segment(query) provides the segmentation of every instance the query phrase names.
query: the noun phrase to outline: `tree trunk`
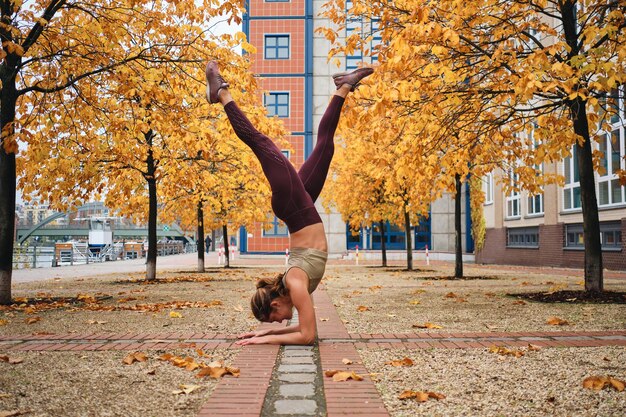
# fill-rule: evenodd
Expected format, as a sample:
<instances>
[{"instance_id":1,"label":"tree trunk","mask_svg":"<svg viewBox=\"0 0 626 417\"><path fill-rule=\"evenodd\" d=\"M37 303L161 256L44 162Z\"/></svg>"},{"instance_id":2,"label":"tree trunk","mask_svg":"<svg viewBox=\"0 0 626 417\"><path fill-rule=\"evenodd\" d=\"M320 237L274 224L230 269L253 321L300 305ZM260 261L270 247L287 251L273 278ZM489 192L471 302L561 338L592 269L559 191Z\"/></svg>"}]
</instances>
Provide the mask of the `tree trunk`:
<instances>
[{"instance_id":1,"label":"tree trunk","mask_svg":"<svg viewBox=\"0 0 626 417\"><path fill-rule=\"evenodd\" d=\"M577 98L570 106L570 110L575 132L584 138L582 145L576 144L577 158L579 169L579 176L583 222L584 258L585 290L589 292L603 292L603 272L599 217L595 185L592 150L589 135L588 122L586 114L585 102Z\"/></svg>"},{"instance_id":2,"label":"tree trunk","mask_svg":"<svg viewBox=\"0 0 626 417\"><path fill-rule=\"evenodd\" d=\"M461 211L462 187L462 183L460 178L460 174L456 173L455 176L455 186L456 190L455 195L455 213L454 211L455 226L455 278L462 278L463 276L462 244Z\"/></svg>"},{"instance_id":3,"label":"tree trunk","mask_svg":"<svg viewBox=\"0 0 626 417\"><path fill-rule=\"evenodd\" d=\"M12 267L15 233L16 172L16 152L14 123L17 95L15 79L17 66L21 59L14 54L8 54L0 68L0 127L2 134L0 138L0 305L6 305L11 304L11 291ZM2 29L3 40L12 40L12 34Z\"/></svg>"},{"instance_id":4,"label":"tree trunk","mask_svg":"<svg viewBox=\"0 0 626 417\"><path fill-rule=\"evenodd\" d=\"M197 237L198 263L198 272L202 273L205 272L205 241L204 236L203 211L203 206L202 201L199 201L197 207Z\"/></svg>"},{"instance_id":5,"label":"tree trunk","mask_svg":"<svg viewBox=\"0 0 626 417\"><path fill-rule=\"evenodd\" d=\"M147 174L145 177L148 183L149 201L148 232L148 250L146 264L146 280L151 281L156 279L157 245L157 191L155 173L156 175L156 166L152 150L149 148L147 158ZM147 143L151 148L152 144L153 131L151 131L145 135Z\"/></svg>"},{"instance_id":6,"label":"tree trunk","mask_svg":"<svg viewBox=\"0 0 626 417\"><path fill-rule=\"evenodd\" d=\"M380 223L381 233L381 247L382 263L382 267L387 267L387 258L386 249L385 228L385 221L381 219Z\"/></svg>"},{"instance_id":7,"label":"tree trunk","mask_svg":"<svg viewBox=\"0 0 626 417\"><path fill-rule=\"evenodd\" d=\"M409 271L413 270L412 244L411 231L411 226L410 221L409 214L407 210L407 206L405 204L405 211L404 215L405 219L405 230L406 242L407 264L407 268Z\"/></svg>"},{"instance_id":8,"label":"tree trunk","mask_svg":"<svg viewBox=\"0 0 626 417\"><path fill-rule=\"evenodd\" d=\"M574 132L583 139L583 143L576 142L576 155L579 168L579 177L583 223L584 259L585 289L589 292L603 292L602 252L601 248L599 218L595 185L592 153L586 109L586 101L577 96L575 99L566 101L574 127ZM570 1L558 2L562 18L565 40L569 47L568 59L578 55L580 51L578 24L576 12L578 2ZM578 86L574 85L573 90L578 91Z\"/></svg>"},{"instance_id":9,"label":"tree trunk","mask_svg":"<svg viewBox=\"0 0 626 417\"><path fill-rule=\"evenodd\" d=\"M229 251L228 236L227 225L223 225L222 227L225 256L225 268L229 268L230 267L229 260Z\"/></svg>"}]
</instances>

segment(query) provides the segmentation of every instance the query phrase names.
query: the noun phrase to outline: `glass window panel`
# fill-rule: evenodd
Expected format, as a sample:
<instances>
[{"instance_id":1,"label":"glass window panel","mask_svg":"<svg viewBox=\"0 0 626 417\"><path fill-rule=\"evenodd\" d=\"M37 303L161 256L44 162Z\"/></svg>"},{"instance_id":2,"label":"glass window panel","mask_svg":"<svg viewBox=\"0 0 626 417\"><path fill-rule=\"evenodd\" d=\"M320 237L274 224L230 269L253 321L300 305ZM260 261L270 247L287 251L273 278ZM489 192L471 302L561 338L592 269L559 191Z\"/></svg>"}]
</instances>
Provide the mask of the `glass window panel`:
<instances>
[{"instance_id":1,"label":"glass window panel","mask_svg":"<svg viewBox=\"0 0 626 417\"><path fill-rule=\"evenodd\" d=\"M605 235L605 239L604 244L609 245L614 245L615 243L615 237L613 232L607 232Z\"/></svg>"},{"instance_id":2,"label":"glass window panel","mask_svg":"<svg viewBox=\"0 0 626 417\"><path fill-rule=\"evenodd\" d=\"M611 174L615 174L618 169L619 171L621 157L623 156L623 152L621 148L621 142L619 136L619 130L615 130L617 131L613 131L612 137L611 148L612 149L611 156Z\"/></svg>"},{"instance_id":3,"label":"glass window panel","mask_svg":"<svg viewBox=\"0 0 626 417\"><path fill-rule=\"evenodd\" d=\"M280 94L276 96L276 100L278 104L288 104L288 102L289 98L288 98L287 94Z\"/></svg>"},{"instance_id":4,"label":"glass window panel","mask_svg":"<svg viewBox=\"0 0 626 417\"><path fill-rule=\"evenodd\" d=\"M604 181L599 183L599 204L601 205L605 205L609 204L609 194L608 189L609 183L608 181Z\"/></svg>"},{"instance_id":5,"label":"glass window panel","mask_svg":"<svg viewBox=\"0 0 626 417\"><path fill-rule=\"evenodd\" d=\"M564 160L564 170L565 184L567 184L571 183L571 157L566 157Z\"/></svg>"},{"instance_id":6,"label":"glass window panel","mask_svg":"<svg viewBox=\"0 0 626 417\"><path fill-rule=\"evenodd\" d=\"M611 195L612 199L611 203L615 204L623 202L622 191L623 187L620 186L618 178L613 180L611 180Z\"/></svg>"},{"instance_id":7,"label":"glass window panel","mask_svg":"<svg viewBox=\"0 0 626 417\"><path fill-rule=\"evenodd\" d=\"M602 152L600 165L605 168L606 172L606 174L605 175L609 173L608 159L607 152L608 148L607 147L607 139L608 141L607 135L603 135L603 137L600 141L599 151Z\"/></svg>"},{"instance_id":8,"label":"glass window panel","mask_svg":"<svg viewBox=\"0 0 626 417\"><path fill-rule=\"evenodd\" d=\"M573 206L576 208L580 208L581 206L581 202L580 187L574 187L573 190Z\"/></svg>"},{"instance_id":9,"label":"glass window panel","mask_svg":"<svg viewBox=\"0 0 626 417\"><path fill-rule=\"evenodd\" d=\"M573 159L573 176L574 182L579 182L579 170L577 156L577 148L578 147L574 146Z\"/></svg>"},{"instance_id":10,"label":"glass window panel","mask_svg":"<svg viewBox=\"0 0 626 417\"><path fill-rule=\"evenodd\" d=\"M276 46L277 38L273 36L266 36L265 39L265 45L268 47L274 47Z\"/></svg>"},{"instance_id":11,"label":"glass window panel","mask_svg":"<svg viewBox=\"0 0 626 417\"><path fill-rule=\"evenodd\" d=\"M564 198L564 209L570 209L572 208L571 199L571 189L565 189L563 190Z\"/></svg>"}]
</instances>

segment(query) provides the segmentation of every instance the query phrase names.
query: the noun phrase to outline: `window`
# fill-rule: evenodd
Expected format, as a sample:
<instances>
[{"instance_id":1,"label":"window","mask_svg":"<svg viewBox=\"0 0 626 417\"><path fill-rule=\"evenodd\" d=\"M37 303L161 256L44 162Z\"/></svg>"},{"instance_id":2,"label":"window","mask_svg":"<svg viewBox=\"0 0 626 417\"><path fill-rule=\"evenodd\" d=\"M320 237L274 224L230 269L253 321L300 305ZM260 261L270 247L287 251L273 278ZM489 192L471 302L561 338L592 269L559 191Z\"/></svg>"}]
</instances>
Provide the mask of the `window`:
<instances>
[{"instance_id":1,"label":"window","mask_svg":"<svg viewBox=\"0 0 626 417\"><path fill-rule=\"evenodd\" d=\"M507 247L524 247L539 248L539 227L523 227L521 228L507 228Z\"/></svg>"},{"instance_id":2,"label":"window","mask_svg":"<svg viewBox=\"0 0 626 417\"><path fill-rule=\"evenodd\" d=\"M581 208L579 172L576 147L574 144L572 155L564 159L564 171L565 183L563 189L563 210L571 210Z\"/></svg>"},{"instance_id":3,"label":"window","mask_svg":"<svg viewBox=\"0 0 626 417\"><path fill-rule=\"evenodd\" d=\"M506 201L506 218L516 218L520 217L520 194L519 190L512 189L505 199ZM513 187L517 187L518 183L519 176L511 170L509 174L510 184Z\"/></svg>"},{"instance_id":4,"label":"window","mask_svg":"<svg viewBox=\"0 0 626 417\"><path fill-rule=\"evenodd\" d=\"M275 216L269 220L269 226L270 226L268 230L263 229L263 237L271 237L288 236L288 231L287 226L280 220Z\"/></svg>"},{"instance_id":5,"label":"window","mask_svg":"<svg viewBox=\"0 0 626 417\"><path fill-rule=\"evenodd\" d=\"M489 173L483 177L483 190L485 198L484 205L493 204L493 173Z\"/></svg>"},{"instance_id":6,"label":"window","mask_svg":"<svg viewBox=\"0 0 626 417\"><path fill-rule=\"evenodd\" d=\"M604 250L620 250L622 245L621 222L604 222L600 224L600 238L603 251ZM571 225L566 225L566 247L571 248L584 248L583 231L583 224L573 224Z\"/></svg>"},{"instance_id":7,"label":"window","mask_svg":"<svg viewBox=\"0 0 626 417\"><path fill-rule=\"evenodd\" d=\"M268 116L289 117L289 93L283 93L273 92L264 96L264 104L268 111Z\"/></svg>"},{"instance_id":8,"label":"window","mask_svg":"<svg viewBox=\"0 0 626 417\"><path fill-rule=\"evenodd\" d=\"M601 139L599 145L599 149L601 153L601 166L605 171L598 177L598 200L600 206L604 206L623 203L626 201L625 197L626 191L624 186L620 185L617 172L624 164L625 149L624 136L624 128L618 128L610 134L605 134Z\"/></svg>"},{"instance_id":9,"label":"window","mask_svg":"<svg viewBox=\"0 0 626 417\"><path fill-rule=\"evenodd\" d=\"M290 40L289 35L265 35L265 59L289 59L289 48Z\"/></svg>"},{"instance_id":10,"label":"window","mask_svg":"<svg viewBox=\"0 0 626 417\"><path fill-rule=\"evenodd\" d=\"M543 192L533 195L528 195L527 207L527 211L528 215L541 215L544 213L543 202ZM532 149L536 149L540 144L536 138L534 134L534 128L530 133L530 140ZM539 175L543 175L544 171L543 163L539 164L535 164L534 168L538 176Z\"/></svg>"}]
</instances>

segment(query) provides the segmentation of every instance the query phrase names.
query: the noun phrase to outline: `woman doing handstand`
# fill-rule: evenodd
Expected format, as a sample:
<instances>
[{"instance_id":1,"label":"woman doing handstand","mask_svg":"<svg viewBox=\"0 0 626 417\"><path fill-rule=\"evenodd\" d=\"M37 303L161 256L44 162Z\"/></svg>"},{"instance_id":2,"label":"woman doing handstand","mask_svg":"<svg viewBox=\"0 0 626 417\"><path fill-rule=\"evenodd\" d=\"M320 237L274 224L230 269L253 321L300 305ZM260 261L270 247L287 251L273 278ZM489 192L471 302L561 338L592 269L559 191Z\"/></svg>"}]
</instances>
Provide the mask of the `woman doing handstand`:
<instances>
[{"instance_id":1,"label":"woman doing handstand","mask_svg":"<svg viewBox=\"0 0 626 417\"><path fill-rule=\"evenodd\" d=\"M216 62L209 62L206 69L207 85L206 93L209 103L221 103L236 134L256 155L268 180L272 193L271 205L275 215L286 224L290 233L290 254L287 271L273 279L262 279L257 282L257 289L251 300L251 308L256 318L263 322L278 322L292 318L292 308L297 308L300 324L275 330L263 330L240 335L239 345L254 344L313 344L316 334L316 322L313 304L310 294L316 289L323 276L327 259L327 243L323 224L314 204L323 187L334 151L333 139L344 100L348 93L354 89L362 79L373 73L373 68L360 68L351 72L332 75L337 88L320 122L316 146L298 172L278 148L271 139L257 131L235 103L228 90L229 85L221 76Z\"/></svg>"}]
</instances>

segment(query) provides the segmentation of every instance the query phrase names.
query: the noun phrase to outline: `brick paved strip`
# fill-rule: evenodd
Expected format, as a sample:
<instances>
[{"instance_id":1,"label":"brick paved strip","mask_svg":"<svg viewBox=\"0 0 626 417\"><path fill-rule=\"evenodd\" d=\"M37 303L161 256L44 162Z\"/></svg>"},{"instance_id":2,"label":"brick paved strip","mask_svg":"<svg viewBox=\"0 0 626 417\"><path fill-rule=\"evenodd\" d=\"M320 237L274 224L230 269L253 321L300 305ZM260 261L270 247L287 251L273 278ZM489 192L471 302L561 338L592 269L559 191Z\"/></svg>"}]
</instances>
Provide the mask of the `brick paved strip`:
<instances>
[{"instance_id":1,"label":"brick paved strip","mask_svg":"<svg viewBox=\"0 0 626 417\"><path fill-rule=\"evenodd\" d=\"M207 403L203 405L198 415L199 417L238 416L259 416L261 411L271 376L279 346L269 345L248 345L242 349L233 362L233 366L240 369L241 373L239 378L226 377L222 379L213 392Z\"/></svg>"}]
</instances>

